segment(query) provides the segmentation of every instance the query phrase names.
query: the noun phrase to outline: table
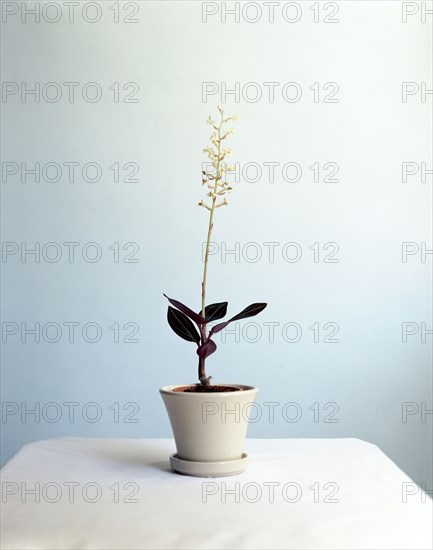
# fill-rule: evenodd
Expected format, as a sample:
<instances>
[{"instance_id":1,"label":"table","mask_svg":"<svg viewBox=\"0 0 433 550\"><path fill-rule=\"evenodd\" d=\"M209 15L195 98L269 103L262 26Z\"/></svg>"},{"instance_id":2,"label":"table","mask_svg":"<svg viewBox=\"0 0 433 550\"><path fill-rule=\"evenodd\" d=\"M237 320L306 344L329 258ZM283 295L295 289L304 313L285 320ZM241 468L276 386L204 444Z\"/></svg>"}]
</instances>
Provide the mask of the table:
<instances>
[{"instance_id":1,"label":"table","mask_svg":"<svg viewBox=\"0 0 433 550\"><path fill-rule=\"evenodd\" d=\"M166 439L106 439L61 438L35 442L24 446L2 469L2 550L51 549L270 549L417 549L432 548L432 501L375 445L356 439L249 439L246 446L250 459L248 470L239 476L219 478L195 478L172 473L168 462L169 454L175 451L173 440Z\"/></svg>"}]
</instances>

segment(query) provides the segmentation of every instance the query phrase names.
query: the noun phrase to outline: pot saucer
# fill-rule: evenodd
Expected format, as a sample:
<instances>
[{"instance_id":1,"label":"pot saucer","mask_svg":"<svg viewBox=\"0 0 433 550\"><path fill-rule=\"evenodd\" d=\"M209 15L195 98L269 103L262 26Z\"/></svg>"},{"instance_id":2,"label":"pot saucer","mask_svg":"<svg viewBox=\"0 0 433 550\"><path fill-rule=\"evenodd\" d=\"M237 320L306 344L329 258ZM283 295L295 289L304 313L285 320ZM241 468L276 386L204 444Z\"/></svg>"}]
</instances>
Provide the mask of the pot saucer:
<instances>
[{"instance_id":1,"label":"pot saucer","mask_svg":"<svg viewBox=\"0 0 433 550\"><path fill-rule=\"evenodd\" d=\"M227 461L205 462L192 461L180 459L176 452L170 456L170 463L173 470L179 473L192 476L201 477L219 477L235 475L244 471L248 464L248 455L244 452L241 458Z\"/></svg>"}]
</instances>

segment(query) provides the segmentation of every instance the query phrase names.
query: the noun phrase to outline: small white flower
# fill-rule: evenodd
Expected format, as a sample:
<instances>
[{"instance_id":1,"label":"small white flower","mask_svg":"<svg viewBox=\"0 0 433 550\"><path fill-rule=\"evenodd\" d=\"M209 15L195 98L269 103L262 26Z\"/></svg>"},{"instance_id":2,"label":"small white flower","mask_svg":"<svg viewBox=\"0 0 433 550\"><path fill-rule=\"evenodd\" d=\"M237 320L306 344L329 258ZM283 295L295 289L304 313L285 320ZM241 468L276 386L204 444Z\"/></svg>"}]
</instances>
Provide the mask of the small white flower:
<instances>
[{"instance_id":1,"label":"small white flower","mask_svg":"<svg viewBox=\"0 0 433 550\"><path fill-rule=\"evenodd\" d=\"M220 208L219 207L228 205L228 202L226 198L224 198L224 200L218 204L215 205L216 208Z\"/></svg>"},{"instance_id":2,"label":"small white flower","mask_svg":"<svg viewBox=\"0 0 433 550\"><path fill-rule=\"evenodd\" d=\"M202 199L198 204L199 206L203 206L201 207L208 209L206 210L211 210L211 209Z\"/></svg>"}]
</instances>

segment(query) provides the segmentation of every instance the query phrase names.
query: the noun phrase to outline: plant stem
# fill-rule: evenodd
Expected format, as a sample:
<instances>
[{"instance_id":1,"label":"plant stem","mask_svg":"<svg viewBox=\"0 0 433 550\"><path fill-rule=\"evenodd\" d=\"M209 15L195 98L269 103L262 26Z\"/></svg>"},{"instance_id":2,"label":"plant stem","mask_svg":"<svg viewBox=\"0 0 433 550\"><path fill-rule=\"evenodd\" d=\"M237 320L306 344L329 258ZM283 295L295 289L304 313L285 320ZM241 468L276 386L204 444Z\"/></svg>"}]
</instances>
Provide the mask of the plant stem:
<instances>
[{"instance_id":1,"label":"plant stem","mask_svg":"<svg viewBox=\"0 0 433 550\"><path fill-rule=\"evenodd\" d=\"M210 212L206 246L205 253L204 269L203 273L202 288L202 311L201 313L204 318L205 315L206 284L207 279L208 261L210 245L210 240L213 228L213 218L215 209L216 201L216 195L212 199L212 206ZM221 139L220 141L221 133L221 129L223 122L223 116L221 113L221 121L220 125L218 129L218 155L215 179L215 183L213 191L216 193L218 182L221 178L220 169L220 157Z\"/></svg>"},{"instance_id":2,"label":"plant stem","mask_svg":"<svg viewBox=\"0 0 433 550\"><path fill-rule=\"evenodd\" d=\"M206 287L208 264L208 258L209 254L210 242L213 226L213 217L215 208L216 198L212 198L212 205L210 213L208 230L207 237L207 242L205 252L205 256L203 276L202 285L202 309L201 313L204 318L205 315L205 307L206 291Z\"/></svg>"},{"instance_id":3,"label":"plant stem","mask_svg":"<svg viewBox=\"0 0 433 550\"><path fill-rule=\"evenodd\" d=\"M215 178L215 184L213 190L212 204L210 212L206 246L202 284L202 288L201 315L205 318L206 284L207 280L208 262L209 257L210 241L213 228L213 220L216 203L216 194L218 182L221 178L220 167L221 169L221 130L223 123L223 114L221 111L221 122L218 128L218 143L217 162ZM203 386L209 386L209 379L206 375L205 366L205 358L199 358L198 376L200 381ZM203 345L207 339L205 324L201 330L201 344Z\"/></svg>"}]
</instances>

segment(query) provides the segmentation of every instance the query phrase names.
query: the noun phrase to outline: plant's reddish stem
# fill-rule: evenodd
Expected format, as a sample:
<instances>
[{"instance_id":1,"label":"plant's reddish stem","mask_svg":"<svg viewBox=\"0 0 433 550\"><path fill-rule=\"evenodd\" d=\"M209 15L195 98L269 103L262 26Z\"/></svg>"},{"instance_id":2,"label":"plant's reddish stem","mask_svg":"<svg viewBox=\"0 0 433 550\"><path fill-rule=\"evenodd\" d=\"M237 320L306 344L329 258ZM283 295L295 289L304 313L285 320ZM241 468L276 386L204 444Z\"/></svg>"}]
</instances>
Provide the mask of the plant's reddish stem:
<instances>
[{"instance_id":1,"label":"plant's reddish stem","mask_svg":"<svg viewBox=\"0 0 433 550\"><path fill-rule=\"evenodd\" d=\"M202 386L206 386L210 385L210 377L206 377L205 364L205 357L199 357L198 373L198 377ZM201 342L201 346L207 341L206 330L206 323L200 324Z\"/></svg>"}]
</instances>

